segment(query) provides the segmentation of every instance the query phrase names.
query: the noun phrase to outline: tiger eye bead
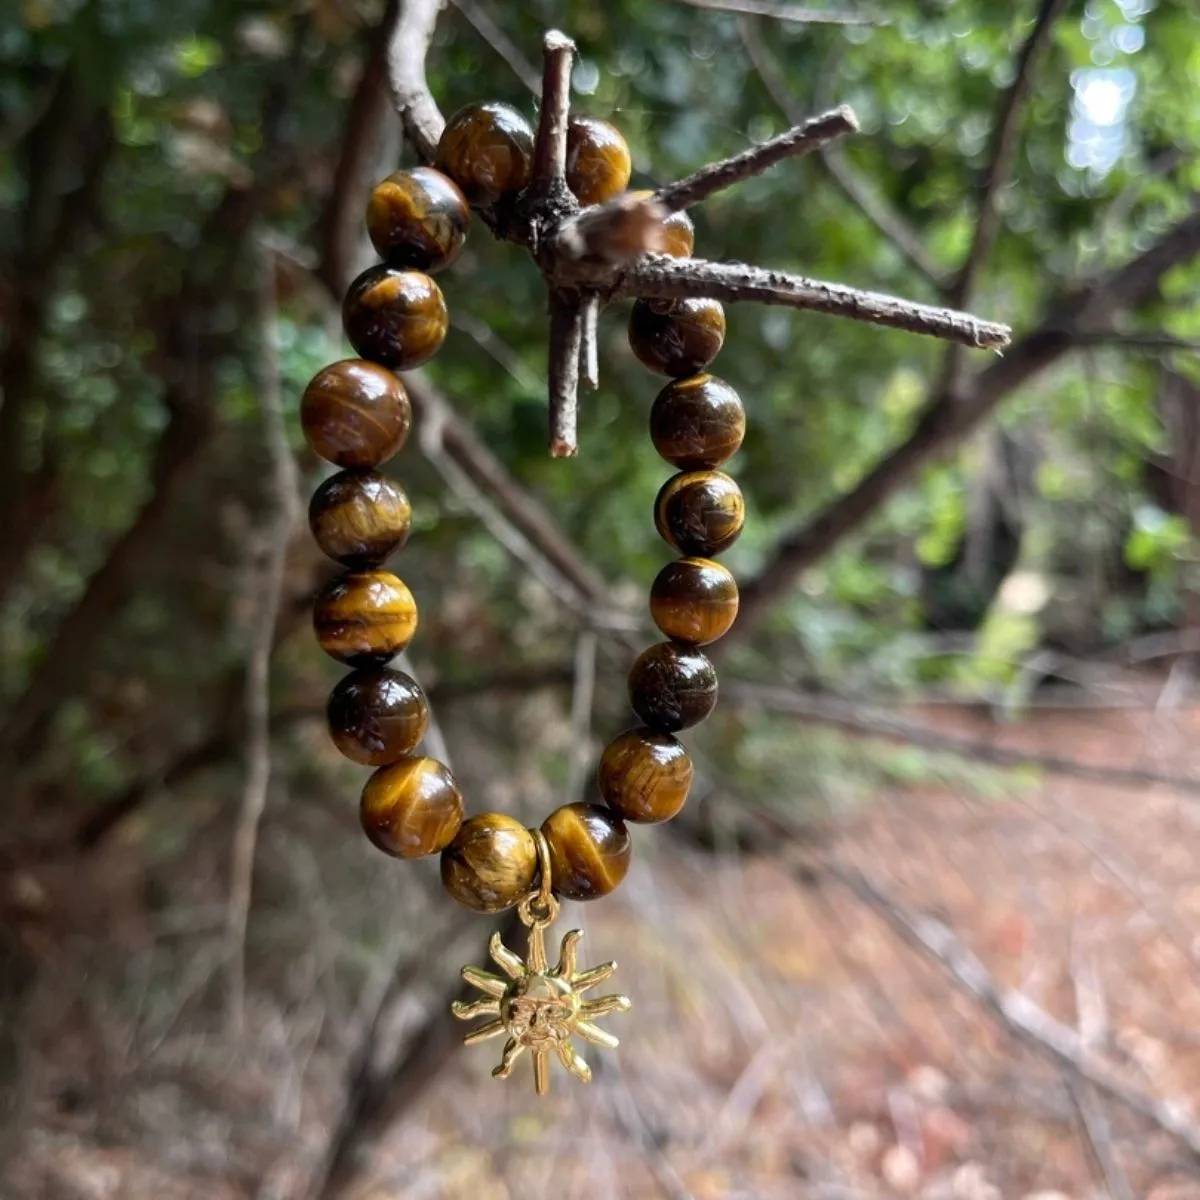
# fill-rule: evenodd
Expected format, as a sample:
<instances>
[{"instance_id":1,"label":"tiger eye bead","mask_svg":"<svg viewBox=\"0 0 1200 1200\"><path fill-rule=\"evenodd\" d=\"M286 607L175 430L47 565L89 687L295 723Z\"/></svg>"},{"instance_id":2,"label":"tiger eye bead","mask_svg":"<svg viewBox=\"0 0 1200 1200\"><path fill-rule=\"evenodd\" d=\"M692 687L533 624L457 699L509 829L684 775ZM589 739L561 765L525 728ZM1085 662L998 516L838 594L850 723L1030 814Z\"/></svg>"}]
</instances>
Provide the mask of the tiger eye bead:
<instances>
[{"instance_id":1,"label":"tiger eye bead","mask_svg":"<svg viewBox=\"0 0 1200 1200\"><path fill-rule=\"evenodd\" d=\"M703 653L690 647L666 642L651 647L642 653L634 663L629 676L629 695L631 706L639 718L652 729L673 732L699 724L711 714L717 702L718 684L714 667Z\"/></svg>"},{"instance_id":2,"label":"tiger eye bead","mask_svg":"<svg viewBox=\"0 0 1200 1200\"><path fill-rule=\"evenodd\" d=\"M389 478L373 470L345 470L329 478L315 492L310 503L308 517L311 531L321 550L330 557L349 567L362 568L377 565L405 544L411 528L411 506L403 489Z\"/></svg>"},{"instance_id":3,"label":"tiger eye bead","mask_svg":"<svg viewBox=\"0 0 1200 1200\"><path fill-rule=\"evenodd\" d=\"M425 735L429 718L428 703L419 685L405 673L385 668L370 668L351 672L333 689L327 707L327 724L334 743L346 758L364 765L381 766L394 762L413 751Z\"/></svg>"},{"instance_id":4,"label":"tiger eye bead","mask_svg":"<svg viewBox=\"0 0 1200 1200\"><path fill-rule=\"evenodd\" d=\"M600 806L583 803L573 803L561 807L550 814L540 828L548 843L553 893L570 899L583 901L601 897L613 891L627 874L631 856L631 841L623 821L615 814Z\"/></svg>"},{"instance_id":5,"label":"tiger eye bead","mask_svg":"<svg viewBox=\"0 0 1200 1200\"><path fill-rule=\"evenodd\" d=\"M598 770L598 784L608 806L624 820L639 823L653 823L669 820L681 810L687 798L694 772L691 760L681 743L670 734L646 728L626 730L610 743L603 753Z\"/></svg>"},{"instance_id":6,"label":"tiger eye bead","mask_svg":"<svg viewBox=\"0 0 1200 1200\"><path fill-rule=\"evenodd\" d=\"M660 456L680 470L692 470L717 467L733 456L741 446L746 430L745 411L737 392L725 382L708 373L671 381L657 396L651 409L649 422L651 439Z\"/></svg>"},{"instance_id":7,"label":"tiger eye bead","mask_svg":"<svg viewBox=\"0 0 1200 1200\"><path fill-rule=\"evenodd\" d=\"M534 137L532 127L517 110L503 103L491 102L465 106L453 115L445 126L437 150L437 164L459 187L473 206L487 206L526 187L529 182L532 168Z\"/></svg>"},{"instance_id":8,"label":"tiger eye bead","mask_svg":"<svg viewBox=\"0 0 1200 1200\"><path fill-rule=\"evenodd\" d=\"M628 146L621 132L609 122L591 116L575 116L570 119L567 132L566 183L582 205L599 204L622 192L628 184L632 173L632 164Z\"/></svg>"},{"instance_id":9,"label":"tiger eye bead","mask_svg":"<svg viewBox=\"0 0 1200 1200\"><path fill-rule=\"evenodd\" d=\"M450 845L443 851L441 859L441 878L446 890L458 902L477 912L496 913L512 907L532 891L538 871L538 854L533 834L514 818L501 813L485 813L467 819Z\"/></svg>"},{"instance_id":10,"label":"tiger eye bead","mask_svg":"<svg viewBox=\"0 0 1200 1200\"><path fill-rule=\"evenodd\" d=\"M441 172L426 166L395 172L373 188L367 208L367 229L373 245L382 259L390 266L436 272L452 264L460 256L471 222L471 213L466 198L454 181Z\"/></svg>"},{"instance_id":11,"label":"tiger eye bead","mask_svg":"<svg viewBox=\"0 0 1200 1200\"><path fill-rule=\"evenodd\" d=\"M655 501L654 516L656 528L665 541L684 555L708 558L725 550L739 537L744 524L744 501L738 485L727 475L718 471L695 471L676 474L664 484Z\"/></svg>"},{"instance_id":12,"label":"tiger eye bead","mask_svg":"<svg viewBox=\"0 0 1200 1200\"><path fill-rule=\"evenodd\" d=\"M733 574L722 565L707 559L686 557L669 564L660 571L651 588L650 611L657 626L668 638L700 647L714 642L726 634L736 620L739 604L739 593Z\"/></svg>"},{"instance_id":13,"label":"tiger eye bead","mask_svg":"<svg viewBox=\"0 0 1200 1200\"><path fill-rule=\"evenodd\" d=\"M356 667L383 665L409 645L416 631L418 617L416 603L407 586L396 576L382 569L346 573L332 580L318 596L314 604L313 621L316 634L322 649L333 658Z\"/></svg>"},{"instance_id":14,"label":"tiger eye bead","mask_svg":"<svg viewBox=\"0 0 1200 1200\"><path fill-rule=\"evenodd\" d=\"M679 258L688 258L693 254L695 229L691 218L682 210L670 214L663 223L663 234L660 252Z\"/></svg>"},{"instance_id":15,"label":"tiger eye bead","mask_svg":"<svg viewBox=\"0 0 1200 1200\"><path fill-rule=\"evenodd\" d=\"M301 424L307 443L320 457L341 467L354 468L374 467L391 458L406 442L412 423L411 403L402 381L384 367L362 360L344 360L330 365L318 373L306 387L301 404Z\"/></svg>"},{"instance_id":16,"label":"tiger eye bead","mask_svg":"<svg viewBox=\"0 0 1200 1200\"><path fill-rule=\"evenodd\" d=\"M399 270L382 264L367 268L349 287L342 305L343 324L350 342L361 357L396 370L406 370L420 366L434 356L443 344L449 325L447 308L441 290L433 280L421 272Z\"/></svg>"},{"instance_id":17,"label":"tiger eye bead","mask_svg":"<svg viewBox=\"0 0 1200 1200\"><path fill-rule=\"evenodd\" d=\"M446 766L434 759L422 756L409 756L375 771L364 786L360 804L360 820L367 837L379 849L395 857L413 859L440 852L453 841L463 821L463 799L454 777Z\"/></svg>"},{"instance_id":18,"label":"tiger eye bead","mask_svg":"<svg viewBox=\"0 0 1200 1200\"><path fill-rule=\"evenodd\" d=\"M629 340L636 357L650 370L673 377L686 377L703 370L715 359L723 344L726 326L723 308L718 301L701 298L678 300L667 312L657 311L651 301L639 300L635 303L630 317Z\"/></svg>"}]
</instances>

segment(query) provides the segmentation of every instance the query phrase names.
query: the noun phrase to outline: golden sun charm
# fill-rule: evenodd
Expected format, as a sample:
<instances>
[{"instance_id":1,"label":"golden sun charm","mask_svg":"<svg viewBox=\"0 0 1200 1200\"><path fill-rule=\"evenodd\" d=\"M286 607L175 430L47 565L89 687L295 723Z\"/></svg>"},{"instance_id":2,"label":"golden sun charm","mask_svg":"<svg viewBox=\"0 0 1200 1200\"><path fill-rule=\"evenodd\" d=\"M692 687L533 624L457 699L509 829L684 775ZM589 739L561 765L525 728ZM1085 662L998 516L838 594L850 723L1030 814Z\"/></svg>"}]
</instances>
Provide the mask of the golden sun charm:
<instances>
[{"instance_id":1,"label":"golden sun charm","mask_svg":"<svg viewBox=\"0 0 1200 1200\"><path fill-rule=\"evenodd\" d=\"M615 994L586 1001L582 993L610 978L617 964L609 962L581 972L577 970L577 947L584 933L573 929L563 937L558 965L550 969L546 960L544 930L557 916L558 902L549 892L549 871L544 869L540 889L520 904L519 915L530 929L526 961L506 946L498 932L492 936L489 947L491 958L505 972L504 977L473 966L464 966L461 977L487 997L473 1002L454 1002L451 1012L460 1019L494 1018L465 1036L468 1045L508 1034L500 1064L491 1072L495 1078L508 1078L517 1060L527 1050L531 1052L536 1092L544 1096L549 1090L550 1054L555 1054L564 1067L583 1082L590 1082L593 1072L571 1043L573 1035L609 1049L617 1047L618 1039L592 1023L594 1019L631 1008L629 997Z\"/></svg>"}]
</instances>

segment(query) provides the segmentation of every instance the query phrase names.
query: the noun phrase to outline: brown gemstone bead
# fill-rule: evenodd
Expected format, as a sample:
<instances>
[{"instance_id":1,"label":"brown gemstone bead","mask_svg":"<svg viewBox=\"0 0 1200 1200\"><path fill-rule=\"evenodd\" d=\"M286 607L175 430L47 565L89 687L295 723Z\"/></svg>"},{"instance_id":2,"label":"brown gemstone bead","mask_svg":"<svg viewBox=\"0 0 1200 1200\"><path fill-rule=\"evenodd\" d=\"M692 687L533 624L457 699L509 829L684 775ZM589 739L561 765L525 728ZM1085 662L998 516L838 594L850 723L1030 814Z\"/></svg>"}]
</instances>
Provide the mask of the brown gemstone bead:
<instances>
[{"instance_id":1,"label":"brown gemstone bead","mask_svg":"<svg viewBox=\"0 0 1200 1200\"><path fill-rule=\"evenodd\" d=\"M377 565L405 544L411 528L411 506L403 489L389 478L373 470L345 470L326 480L315 492L310 503L308 516L310 528L317 543L325 554L349 567L362 568Z\"/></svg>"},{"instance_id":2,"label":"brown gemstone bead","mask_svg":"<svg viewBox=\"0 0 1200 1200\"><path fill-rule=\"evenodd\" d=\"M677 474L665 483L656 498L654 512L656 528L665 541L684 555L708 558L725 550L739 537L744 524L744 499L734 479L719 471L695 471Z\"/></svg>"},{"instance_id":3,"label":"brown gemstone bead","mask_svg":"<svg viewBox=\"0 0 1200 1200\"><path fill-rule=\"evenodd\" d=\"M347 468L375 467L390 458L405 444L412 425L411 403L402 381L383 367L361 360L343 360L330 365L318 373L306 387L301 404L301 425L308 444L323 459Z\"/></svg>"},{"instance_id":4,"label":"brown gemstone bead","mask_svg":"<svg viewBox=\"0 0 1200 1200\"><path fill-rule=\"evenodd\" d=\"M741 446L746 430L745 411L737 392L723 381L708 373L671 381L659 394L651 409L649 422L651 438L656 449L665 460L682 471L717 467L734 455Z\"/></svg>"},{"instance_id":5,"label":"brown gemstone bead","mask_svg":"<svg viewBox=\"0 0 1200 1200\"><path fill-rule=\"evenodd\" d=\"M390 855L408 859L421 857L439 852L452 842L463 821L463 800L456 781L447 767L433 758L421 756L409 756L375 771L364 786L360 806L360 820L365 833L373 844Z\"/></svg>"},{"instance_id":6,"label":"brown gemstone bead","mask_svg":"<svg viewBox=\"0 0 1200 1200\"><path fill-rule=\"evenodd\" d=\"M619 130L607 121L589 116L575 116L569 120L567 140L566 177L567 185L583 205L599 204L623 191L628 185L632 170L632 163L627 143Z\"/></svg>"},{"instance_id":7,"label":"brown gemstone bead","mask_svg":"<svg viewBox=\"0 0 1200 1200\"><path fill-rule=\"evenodd\" d=\"M469 105L456 112L447 123L440 139L437 152L437 165L455 181L472 205L487 206L524 188L529 182L532 168L534 137L532 127L517 110L503 103L491 102Z\"/></svg>"},{"instance_id":8,"label":"brown gemstone bead","mask_svg":"<svg viewBox=\"0 0 1200 1200\"><path fill-rule=\"evenodd\" d=\"M607 746L600 761L598 772L599 787L608 806L624 820L639 823L653 823L668 820L679 812L687 799L694 772L690 757L680 742L670 734L646 728L635 728L623 732Z\"/></svg>"},{"instance_id":9,"label":"brown gemstone bead","mask_svg":"<svg viewBox=\"0 0 1200 1200\"><path fill-rule=\"evenodd\" d=\"M540 827L549 847L552 889L554 893L575 900L589 900L611 893L627 874L631 856L631 843L628 832L622 820L607 808L585 803L572 803L555 810Z\"/></svg>"},{"instance_id":10,"label":"brown gemstone bead","mask_svg":"<svg viewBox=\"0 0 1200 1200\"><path fill-rule=\"evenodd\" d=\"M678 211L670 214L663 223L663 235L660 252L676 257L685 258L692 256L694 249L694 224L685 211Z\"/></svg>"},{"instance_id":11,"label":"brown gemstone bead","mask_svg":"<svg viewBox=\"0 0 1200 1200\"><path fill-rule=\"evenodd\" d=\"M639 718L652 729L673 732L699 724L711 714L717 702L718 682L714 667L704 654L691 647L665 642L651 647L642 653L634 663L629 676L629 694L631 706Z\"/></svg>"},{"instance_id":12,"label":"brown gemstone bead","mask_svg":"<svg viewBox=\"0 0 1200 1200\"><path fill-rule=\"evenodd\" d=\"M314 604L313 623L321 648L333 658L356 667L383 665L409 645L416 631L418 617L416 603L407 586L395 575L380 569L346 573L331 581L318 596Z\"/></svg>"},{"instance_id":13,"label":"brown gemstone bead","mask_svg":"<svg viewBox=\"0 0 1200 1200\"><path fill-rule=\"evenodd\" d=\"M460 256L471 222L471 212L465 196L454 181L441 172L427 167L417 167L394 173L373 188L367 208L367 228L372 243L382 259L391 266L436 272L452 264Z\"/></svg>"},{"instance_id":14,"label":"brown gemstone bead","mask_svg":"<svg viewBox=\"0 0 1200 1200\"><path fill-rule=\"evenodd\" d=\"M489 812L469 818L463 824L453 842L442 852L441 875L445 888L454 899L476 912L493 913L502 911L521 901L533 889L538 871L538 856L534 835L518 821L504 814Z\"/></svg>"},{"instance_id":15,"label":"brown gemstone bead","mask_svg":"<svg viewBox=\"0 0 1200 1200\"><path fill-rule=\"evenodd\" d=\"M400 270L381 264L366 269L349 287L342 305L343 323L350 342L362 357L396 370L412 369L421 365L434 356L443 344L449 325L448 312L441 290L433 280L421 272Z\"/></svg>"},{"instance_id":16,"label":"brown gemstone bead","mask_svg":"<svg viewBox=\"0 0 1200 1200\"><path fill-rule=\"evenodd\" d=\"M368 668L352 672L340 681L331 694L327 708L327 722L332 739L343 755L362 765L381 766L394 762L413 751L425 735L429 718L428 703L419 685L405 673L385 668Z\"/></svg>"},{"instance_id":17,"label":"brown gemstone bead","mask_svg":"<svg viewBox=\"0 0 1200 1200\"><path fill-rule=\"evenodd\" d=\"M656 372L677 378L692 375L704 369L715 359L723 344L726 326L723 308L719 302L711 299L695 298L677 301L667 312L657 312L651 301L639 300L634 304L630 319L629 340L634 353L645 366Z\"/></svg>"},{"instance_id":18,"label":"brown gemstone bead","mask_svg":"<svg viewBox=\"0 0 1200 1200\"><path fill-rule=\"evenodd\" d=\"M657 627L670 639L701 647L714 642L726 634L736 620L739 604L739 593L733 574L721 564L702 558L685 557L665 566L655 579L650 592L650 610Z\"/></svg>"}]
</instances>

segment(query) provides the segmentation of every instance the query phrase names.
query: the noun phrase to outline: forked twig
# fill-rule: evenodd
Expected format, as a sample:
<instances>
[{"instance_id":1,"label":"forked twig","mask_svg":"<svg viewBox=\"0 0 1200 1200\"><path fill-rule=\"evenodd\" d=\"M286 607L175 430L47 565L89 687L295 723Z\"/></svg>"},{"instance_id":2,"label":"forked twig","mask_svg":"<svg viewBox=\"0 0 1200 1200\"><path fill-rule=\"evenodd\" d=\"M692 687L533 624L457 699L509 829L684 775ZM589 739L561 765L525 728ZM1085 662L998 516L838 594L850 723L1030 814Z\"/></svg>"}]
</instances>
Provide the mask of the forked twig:
<instances>
[{"instance_id":1,"label":"forked twig","mask_svg":"<svg viewBox=\"0 0 1200 1200\"><path fill-rule=\"evenodd\" d=\"M542 107L535 146L532 185L518 199L513 220L488 222L500 236L525 246L533 255L551 294L549 391L550 451L556 457L577 453L576 423L580 366L590 386L599 382L593 335L595 305L619 296L638 295L667 298L700 296L804 308L921 333L973 348L1000 349L1010 340L1007 327L969 315L835 284L735 264L664 262L648 254L657 248L664 213L681 210L791 157L799 157L859 127L853 111L845 105L823 113L756 147L707 166L647 197L628 193L583 212L569 190L558 185L564 174L572 43L564 34L551 30L543 42ZM442 0L401 0L389 47L388 61L393 94L411 141L422 156L431 159L444 124L427 84L424 63ZM754 5L748 10L791 19L831 19L843 24L871 19L801 10L792 5Z\"/></svg>"}]
</instances>

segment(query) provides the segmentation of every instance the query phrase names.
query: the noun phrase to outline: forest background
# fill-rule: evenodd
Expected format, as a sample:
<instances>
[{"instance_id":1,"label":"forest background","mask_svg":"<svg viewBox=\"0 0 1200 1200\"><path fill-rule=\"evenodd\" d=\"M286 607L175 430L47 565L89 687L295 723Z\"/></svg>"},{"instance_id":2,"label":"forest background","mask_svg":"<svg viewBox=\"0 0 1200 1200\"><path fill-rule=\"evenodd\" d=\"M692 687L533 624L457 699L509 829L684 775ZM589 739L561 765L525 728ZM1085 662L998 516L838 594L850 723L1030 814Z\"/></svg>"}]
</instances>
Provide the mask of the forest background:
<instances>
[{"instance_id":1,"label":"forest background","mask_svg":"<svg viewBox=\"0 0 1200 1200\"><path fill-rule=\"evenodd\" d=\"M701 777L683 820L638 839L634 872L619 898L581 913L596 957L618 944L640 1001L615 1067L552 1110L492 1083L445 1013L459 964L479 957L489 923L452 909L429 870L386 860L362 840L353 806L363 775L328 745L322 712L337 670L312 642L310 599L331 572L296 515L323 471L298 432L297 398L316 369L346 353L336 302L371 255L362 216L370 184L412 158L393 105L387 41L406 3L23 0L0 20L0 764L0 1069L7 1185L13 1196L545 1195L553 1183L561 1195L1117 1195L1192 1196L1200 1149L1195 795L1193 697L1200 490L1200 40L1191 0L861 3L848 16L757 0L446 6L425 59L440 109L499 98L535 115L543 32L561 25L577 42L572 104L619 125L634 152L634 185L652 188L845 102L862 132L715 196L696 209L697 252L955 307L1014 327L1002 357L871 324L735 303L718 370L745 398L750 431L732 468L748 500L747 530L725 559L741 581L746 615L722 651L719 713L687 739ZM414 501L414 534L396 564L422 606L412 659L472 808L508 810L528 822L589 791L596 753L624 722L629 640L650 640L644 593L665 557L650 511L665 472L644 431L656 384L629 352L621 304L600 316L600 390L582 396L577 459L547 456L545 288L527 254L476 225L463 258L442 279L453 318L445 352L412 379L418 431L390 468ZM661 959L672 950L704 985L693 992Z\"/></svg>"}]
</instances>

